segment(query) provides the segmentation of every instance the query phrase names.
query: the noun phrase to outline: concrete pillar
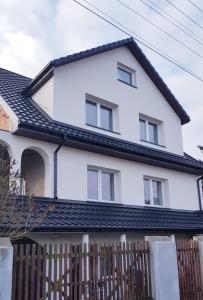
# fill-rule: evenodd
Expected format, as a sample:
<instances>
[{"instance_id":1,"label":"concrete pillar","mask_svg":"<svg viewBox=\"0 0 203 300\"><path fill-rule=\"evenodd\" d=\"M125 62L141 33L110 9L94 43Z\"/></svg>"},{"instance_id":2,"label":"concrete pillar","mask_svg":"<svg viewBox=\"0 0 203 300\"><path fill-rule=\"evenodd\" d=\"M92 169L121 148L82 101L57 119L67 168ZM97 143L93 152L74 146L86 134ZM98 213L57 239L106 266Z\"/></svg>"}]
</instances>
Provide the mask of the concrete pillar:
<instances>
[{"instance_id":1,"label":"concrete pillar","mask_svg":"<svg viewBox=\"0 0 203 300\"><path fill-rule=\"evenodd\" d=\"M203 235L198 235L194 237L193 238L193 239L198 241L199 253L200 262L201 274L202 284L203 282Z\"/></svg>"},{"instance_id":2,"label":"concrete pillar","mask_svg":"<svg viewBox=\"0 0 203 300\"><path fill-rule=\"evenodd\" d=\"M127 240L127 237L125 233L122 233L120 236L120 241L123 245L124 242L126 245Z\"/></svg>"},{"instance_id":3,"label":"concrete pillar","mask_svg":"<svg viewBox=\"0 0 203 300\"><path fill-rule=\"evenodd\" d=\"M90 238L88 233L84 233L82 236L82 246L84 251L84 244L86 244L86 249L88 254L89 250L89 246ZM86 269L86 277L88 281L89 279L89 256L87 256L86 264L87 262ZM83 266L82 271L83 269L82 276L83 281L85 277L84 264L84 258L82 261ZM87 295L89 295L89 291L87 288L86 293L87 291ZM84 299L83 297L82 300Z\"/></svg>"},{"instance_id":4,"label":"concrete pillar","mask_svg":"<svg viewBox=\"0 0 203 300\"><path fill-rule=\"evenodd\" d=\"M164 236L162 237L147 237L145 238L149 243L151 255L151 261L152 283L153 295L155 300L180 300L179 285L178 268L177 261L176 246L175 241L169 237Z\"/></svg>"},{"instance_id":5,"label":"concrete pillar","mask_svg":"<svg viewBox=\"0 0 203 300\"><path fill-rule=\"evenodd\" d=\"M13 248L11 243L9 239L1 237L0 240L0 299L3 300L11 300L12 292L12 277L13 257Z\"/></svg>"}]
</instances>

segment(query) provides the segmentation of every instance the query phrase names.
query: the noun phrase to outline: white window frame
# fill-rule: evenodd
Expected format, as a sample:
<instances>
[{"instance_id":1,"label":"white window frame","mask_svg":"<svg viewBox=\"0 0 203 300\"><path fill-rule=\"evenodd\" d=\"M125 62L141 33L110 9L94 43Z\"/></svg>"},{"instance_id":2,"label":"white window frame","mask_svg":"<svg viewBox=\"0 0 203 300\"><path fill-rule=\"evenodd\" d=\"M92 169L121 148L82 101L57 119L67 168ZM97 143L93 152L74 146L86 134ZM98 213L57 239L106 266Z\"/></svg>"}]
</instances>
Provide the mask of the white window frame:
<instances>
[{"instance_id":1,"label":"white window frame","mask_svg":"<svg viewBox=\"0 0 203 300\"><path fill-rule=\"evenodd\" d=\"M88 201L100 202L105 203L114 203L116 202L115 183L115 179L116 173L115 171L103 168L100 168L89 166L87 168L87 197ZM102 197L102 173L108 173L112 175L113 175L113 187L110 188L113 188L112 194L113 192L113 199L109 201L107 200L103 200ZM88 170L98 171L98 184L97 188L98 192L98 199L92 199L88 197Z\"/></svg>"},{"instance_id":2,"label":"white window frame","mask_svg":"<svg viewBox=\"0 0 203 300\"><path fill-rule=\"evenodd\" d=\"M136 82L136 71L133 69L127 66L122 64L123 63L118 62L117 65L117 80L128 85L133 87L137 87ZM131 83L129 83L119 78L119 76L118 69L123 70L123 71L128 73L131 74Z\"/></svg>"},{"instance_id":3,"label":"white window frame","mask_svg":"<svg viewBox=\"0 0 203 300\"><path fill-rule=\"evenodd\" d=\"M146 136L146 140L142 139L141 136L141 131L140 134L140 140L146 142L156 145L159 145L159 124L148 119L147 119L140 117L139 118L139 131L140 129L140 121L144 121L146 125L146 133L145 131ZM156 125L157 129L157 143L155 142L151 142L149 139L149 123L152 123L150 124Z\"/></svg>"},{"instance_id":4,"label":"white window frame","mask_svg":"<svg viewBox=\"0 0 203 300\"><path fill-rule=\"evenodd\" d=\"M160 207L158 208L163 207L165 207L164 190L164 181L160 179L151 177L144 176L143 180L143 184L144 188L145 188L144 184L144 180L149 180L150 186L150 204L146 204L145 201L145 190L144 191L144 205L147 206ZM162 205L156 205L152 202L154 202L153 195L153 185L152 183L153 181L160 182L161 186L161 191Z\"/></svg>"},{"instance_id":5,"label":"white window frame","mask_svg":"<svg viewBox=\"0 0 203 300\"><path fill-rule=\"evenodd\" d=\"M86 97L85 106L88 102L90 103L94 103L96 105L96 109L97 123L96 125L92 125L87 122L87 118L86 120L86 124L89 126L92 126L97 128L101 128L100 129L112 132L114 131L114 108L111 107L101 103L91 100L87 98ZM111 127L112 128L108 129L101 127L101 107L103 107L109 110L111 110Z\"/></svg>"}]
</instances>

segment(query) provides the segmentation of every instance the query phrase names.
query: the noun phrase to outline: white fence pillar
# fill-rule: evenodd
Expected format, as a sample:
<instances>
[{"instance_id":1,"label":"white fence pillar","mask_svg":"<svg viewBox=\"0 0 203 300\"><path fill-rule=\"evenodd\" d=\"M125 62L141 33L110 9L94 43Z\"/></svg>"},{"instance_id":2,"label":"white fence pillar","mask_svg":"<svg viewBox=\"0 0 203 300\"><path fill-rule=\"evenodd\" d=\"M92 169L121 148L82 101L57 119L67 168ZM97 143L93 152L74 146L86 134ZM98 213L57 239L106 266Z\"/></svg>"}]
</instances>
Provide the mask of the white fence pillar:
<instances>
[{"instance_id":1,"label":"white fence pillar","mask_svg":"<svg viewBox=\"0 0 203 300\"><path fill-rule=\"evenodd\" d=\"M12 277L13 257L13 247L9 239L1 237L0 240L0 299L3 300L11 300L12 292Z\"/></svg>"},{"instance_id":2,"label":"white fence pillar","mask_svg":"<svg viewBox=\"0 0 203 300\"><path fill-rule=\"evenodd\" d=\"M149 243L151 255L151 260L152 282L153 292L155 300L180 300L179 283L178 270L176 249L176 245L174 240L164 236L162 237L146 237L146 239Z\"/></svg>"},{"instance_id":3,"label":"white fence pillar","mask_svg":"<svg viewBox=\"0 0 203 300\"><path fill-rule=\"evenodd\" d=\"M126 245L127 239L125 232L124 234L123 232L120 236L120 241L123 245L124 242Z\"/></svg>"},{"instance_id":4,"label":"white fence pillar","mask_svg":"<svg viewBox=\"0 0 203 300\"><path fill-rule=\"evenodd\" d=\"M198 241L199 253L200 264L201 272L201 279L203 284L203 235L198 235L194 237L193 236L193 240L197 240Z\"/></svg>"}]
</instances>

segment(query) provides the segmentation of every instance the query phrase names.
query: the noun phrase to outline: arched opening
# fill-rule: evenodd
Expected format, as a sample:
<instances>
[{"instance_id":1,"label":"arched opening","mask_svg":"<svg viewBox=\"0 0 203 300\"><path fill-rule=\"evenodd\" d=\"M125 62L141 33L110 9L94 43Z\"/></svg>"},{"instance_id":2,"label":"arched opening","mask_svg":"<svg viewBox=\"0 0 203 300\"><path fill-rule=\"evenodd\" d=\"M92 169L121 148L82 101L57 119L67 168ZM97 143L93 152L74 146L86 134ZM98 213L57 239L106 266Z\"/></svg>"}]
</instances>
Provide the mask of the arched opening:
<instances>
[{"instance_id":1,"label":"arched opening","mask_svg":"<svg viewBox=\"0 0 203 300\"><path fill-rule=\"evenodd\" d=\"M32 149L27 149L23 151L21 161L21 177L24 181L25 188L26 192L30 195L40 196L44 196L45 194L45 164L43 159L41 155L36 151Z\"/></svg>"}]
</instances>

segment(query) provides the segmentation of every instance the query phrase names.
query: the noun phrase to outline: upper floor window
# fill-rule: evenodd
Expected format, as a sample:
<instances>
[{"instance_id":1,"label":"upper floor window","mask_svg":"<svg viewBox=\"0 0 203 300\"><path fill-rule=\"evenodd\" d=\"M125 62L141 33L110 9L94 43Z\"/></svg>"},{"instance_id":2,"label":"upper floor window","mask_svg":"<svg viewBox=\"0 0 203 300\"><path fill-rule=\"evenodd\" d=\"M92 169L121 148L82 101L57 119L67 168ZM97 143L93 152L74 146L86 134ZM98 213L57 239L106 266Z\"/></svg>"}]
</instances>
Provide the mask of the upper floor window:
<instances>
[{"instance_id":1,"label":"upper floor window","mask_svg":"<svg viewBox=\"0 0 203 300\"><path fill-rule=\"evenodd\" d=\"M86 121L87 125L96 126L94 127L99 127L106 130L113 131L113 109L99 103L87 100L86 101Z\"/></svg>"},{"instance_id":2,"label":"upper floor window","mask_svg":"<svg viewBox=\"0 0 203 300\"><path fill-rule=\"evenodd\" d=\"M139 118L140 134L140 138L142 141L146 141L154 144L158 144L159 143L158 136L158 124L152 122L146 119Z\"/></svg>"},{"instance_id":3,"label":"upper floor window","mask_svg":"<svg viewBox=\"0 0 203 300\"><path fill-rule=\"evenodd\" d=\"M111 201L114 201L114 174L113 172L105 171L100 169L92 168L88 168L87 172L88 172L87 176L88 194L88 200Z\"/></svg>"},{"instance_id":4,"label":"upper floor window","mask_svg":"<svg viewBox=\"0 0 203 300\"><path fill-rule=\"evenodd\" d=\"M135 71L130 68L127 67L119 63L117 67L118 76L118 80L132 86L135 86Z\"/></svg>"},{"instance_id":5,"label":"upper floor window","mask_svg":"<svg viewBox=\"0 0 203 300\"><path fill-rule=\"evenodd\" d=\"M152 179L148 178L144 178L144 194L145 204L148 205L163 206L162 189L162 181Z\"/></svg>"}]
</instances>

